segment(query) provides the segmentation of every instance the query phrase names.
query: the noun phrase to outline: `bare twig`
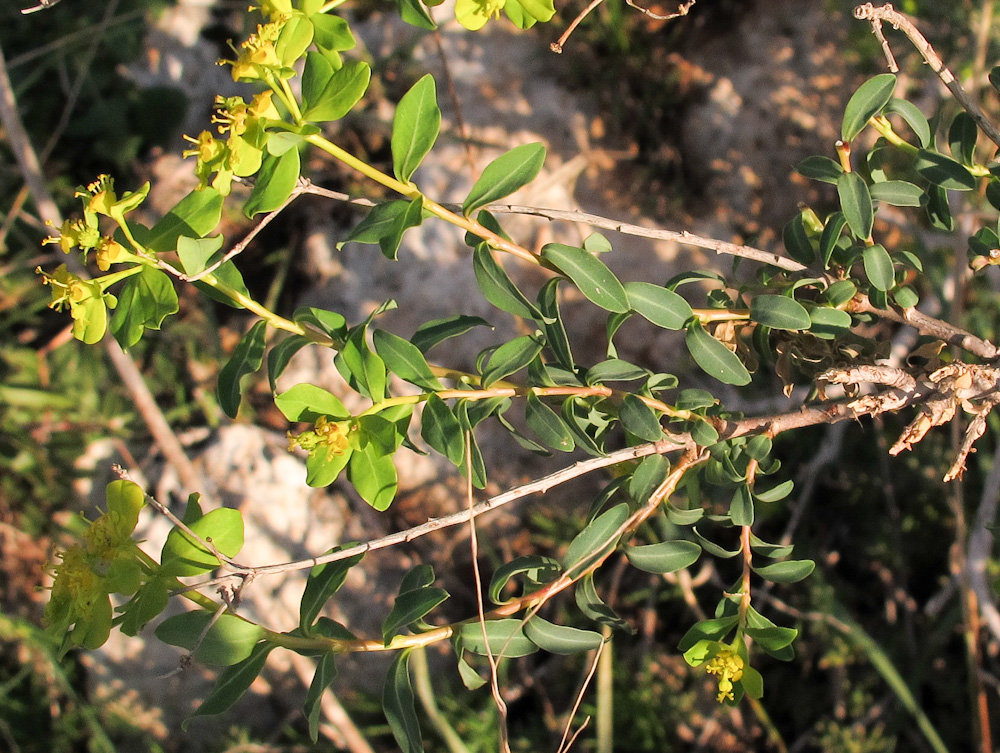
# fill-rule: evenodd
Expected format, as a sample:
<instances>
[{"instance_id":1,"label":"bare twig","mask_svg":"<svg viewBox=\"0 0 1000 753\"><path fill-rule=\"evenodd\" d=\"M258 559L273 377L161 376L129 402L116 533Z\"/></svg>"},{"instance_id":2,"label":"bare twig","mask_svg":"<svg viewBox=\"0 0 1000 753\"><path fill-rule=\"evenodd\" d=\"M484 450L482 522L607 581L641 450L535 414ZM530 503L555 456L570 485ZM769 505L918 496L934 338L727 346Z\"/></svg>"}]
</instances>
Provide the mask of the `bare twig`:
<instances>
[{"instance_id":1,"label":"bare twig","mask_svg":"<svg viewBox=\"0 0 1000 753\"><path fill-rule=\"evenodd\" d=\"M679 17L686 16L698 0L690 0L679 5L677 11L669 14L658 14L646 8L640 6L632 0L626 0L627 5L639 11L644 15L655 20L671 20Z\"/></svg>"},{"instance_id":2,"label":"bare twig","mask_svg":"<svg viewBox=\"0 0 1000 753\"><path fill-rule=\"evenodd\" d=\"M564 33L560 36L558 40L550 45L550 49L557 54L561 53L566 42L578 26L603 0L592 0L578 15L569 25Z\"/></svg>"},{"instance_id":3,"label":"bare twig","mask_svg":"<svg viewBox=\"0 0 1000 753\"><path fill-rule=\"evenodd\" d=\"M984 481L974 524L968 538L968 549L967 562L970 584L976 595L983 622L993 634L995 639L1000 640L1000 613L994 600L994 593L987 576L987 568L994 544L994 535L991 528L996 518L998 503L1000 499L1000 443L998 443L993 455L991 467Z\"/></svg>"},{"instance_id":4,"label":"bare twig","mask_svg":"<svg viewBox=\"0 0 1000 753\"><path fill-rule=\"evenodd\" d=\"M870 21L873 25L877 22L887 22L904 33L927 63L989 139L1000 147L1000 131L985 114L982 109L967 93L953 74L944 64L926 39L909 19L895 10L889 2L877 8L870 2L857 6L854 10L855 19Z\"/></svg>"},{"instance_id":5,"label":"bare twig","mask_svg":"<svg viewBox=\"0 0 1000 753\"><path fill-rule=\"evenodd\" d=\"M915 327L922 334L932 336L982 358L991 360L1000 356L1000 350L992 343L947 322L928 316L916 309L904 309L900 311L893 309L880 309L874 306L866 296L859 295L852 301L851 311L858 313L871 313L883 318Z\"/></svg>"},{"instance_id":6,"label":"bare twig","mask_svg":"<svg viewBox=\"0 0 1000 753\"><path fill-rule=\"evenodd\" d=\"M477 176L476 157L474 148L464 121L462 108L451 72L447 56L439 29L435 29L432 35L437 53L441 63L443 76L449 99L454 113L456 129L463 145L466 158L470 171L473 181Z\"/></svg>"},{"instance_id":7,"label":"bare twig","mask_svg":"<svg viewBox=\"0 0 1000 753\"><path fill-rule=\"evenodd\" d=\"M591 683L607 644L607 639L597 647L591 666L576 696L572 707L567 717L565 729L556 753L566 753L580 734L586 728L590 719L589 715L575 732L571 734L573 721L583 700L587 688Z\"/></svg>"},{"instance_id":8,"label":"bare twig","mask_svg":"<svg viewBox=\"0 0 1000 753\"><path fill-rule=\"evenodd\" d=\"M792 272L803 271L809 269L805 265L781 255L747 246L695 235L687 231L676 231L648 228L575 210L560 210L513 205L494 204L486 207L489 212L520 214L536 216L551 220L557 220L580 223L629 235L657 240L667 240L712 250L719 254L732 255L767 264Z\"/></svg>"}]
</instances>

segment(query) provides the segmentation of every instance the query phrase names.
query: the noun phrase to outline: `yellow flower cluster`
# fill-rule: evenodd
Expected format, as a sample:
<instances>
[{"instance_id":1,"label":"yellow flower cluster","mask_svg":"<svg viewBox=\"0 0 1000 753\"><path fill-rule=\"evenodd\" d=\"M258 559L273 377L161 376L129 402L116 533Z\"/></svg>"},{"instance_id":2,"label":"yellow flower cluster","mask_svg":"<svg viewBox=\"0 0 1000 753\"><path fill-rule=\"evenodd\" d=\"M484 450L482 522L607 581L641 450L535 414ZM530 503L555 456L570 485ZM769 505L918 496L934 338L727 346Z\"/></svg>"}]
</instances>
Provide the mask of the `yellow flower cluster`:
<instances>
[{"instance_id":1,"label":"yellow flower cluster","mask_svg":"<svg viewBox=\"0 0 1000 753\"><path fill-rule=\"evenodd\" d=\"M183 152L184 157L196 156L197 160L195 171L202 187L210 185L224 196L229 195L234 176L245 177L252 175L261 168L266 137L265 128L269 120L280 120L280 115L271 98L272 91L257 94L248 105L241 97L217 97L215 114L212 121L217 124L219 134L229 136L224 140L217 138L208 130L201 132L197 139L185 135L188 141L195 144L195 148Z\"/></svg>"},{"instance_id":2,"label":"yellow flower cluster","mask_svg":"<svg viewBox=\"0 0 1000 753\"><path fill-rule=\"evenodd\" d=\"M329 421L326 416L321 416L315 423L313 429L305 431L298 435L288 432L289 451L299 448L311 453L317 450L325 449L327 460L336 455L341 455L350 448L348 436L351 425L351 421Z\"/></svg>"},{"instance_id":3,"label":"yellow flower cluster","mask_svg":"<svg viewBox=\"0 0 1000 753\"><path fill-rule=\"evenodd\" d=\"M143 572L138 549L132 537L140 511L145 504L143 491L132 482L116 481L108 486L107 495L108 511L90 525L82 543L74 545L58 555L61 561L55 567L50 600L45 609L45 621L49 630L63 638L65 648L80 646L92 649L103 645L110 633L113 617L110 594L117 593L128 595L136 592L141 584Z\"/></svg>"},{"instance_id":4,"label":"yellow flower cluster","mask_svg":"<svg viewBox=\"0 0 1000 753\"><path fill-rule=\"evenodd\" d=\"M723 648L712 659L705 664L707 673L718 676L719 692L716 700L721 703L726 700L734 700L733 683L739 681L742 677L745 664L743 658L729 648Z\"/></svg>"}]
</instances>

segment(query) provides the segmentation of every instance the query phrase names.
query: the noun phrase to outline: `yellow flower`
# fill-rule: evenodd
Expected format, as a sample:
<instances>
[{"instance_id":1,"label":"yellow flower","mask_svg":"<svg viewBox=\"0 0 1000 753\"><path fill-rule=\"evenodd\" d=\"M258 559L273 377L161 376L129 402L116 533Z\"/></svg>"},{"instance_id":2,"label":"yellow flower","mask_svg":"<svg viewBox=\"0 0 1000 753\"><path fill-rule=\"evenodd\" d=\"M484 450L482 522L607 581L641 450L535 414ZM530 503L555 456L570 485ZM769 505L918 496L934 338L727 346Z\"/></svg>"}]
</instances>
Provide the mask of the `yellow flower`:
<instances>
[{"instance_id":1,"label":"yellow flower","mask_svg":"<svg viewBox=\"0 0 1000 753\"><path fill-rule=\"evenodd\" d=\"M457 0L455 8L455 17L460 24L471 31L475 31L481 28L492 18L498 18L506 3L506 0Z\"/></svg>"},{"instance_id":2,"label":"yellow flower","mask_svg":"<svg viewBox=\"0 0 1000 753\"><path fill-rule=\"evenodd\" d=\"M81 219L65 220L59 230L59 236L50 236L42 241L42 245L58 244L64 253L69 253L74 247L79 247L86 251L96 246L100 241L101 237L100 232L96 225L96 218L94 218L94 226Z\"/></svg>"},{"instance_id":3,"label":"yellow flower","mask_svg":"<svg viewBox=\"0 0 1000 753\"><path fill-rule=\"evenodd\" d=\"M96 261L98 268L102 271L108 271L111 265L115 263L120 263L136 258L126 248L116 241L107 237L102 237L98 246L96 254Z\"/></svg>"},{"instance_id":4,"label":"yellow flower","mask_svg":"<svg viewBox=\"0 0 1000 753\"><path fill-rule=\"evenodd\" d=\"M350 448L348 436L351 425L351 421L328 421L327 416L321 416L315 423L313 429L305 431L298 435L288 434L290 452L298 447L311 453L321 450L325 451L327 459L337 455L341 455Z\"/></svg>"},{"instance_id":5,"label":"yellow flower","mask_svg":"<svg viewBox=\"0 0 1000 753\"><path fill-rule=\"evenodd\" d=\"M232 65L232 77L235 82L261 79L281 68L280 62L275 51L275 43L285 22L286 18L282 17L277 20L257 27L257 31L241 44L236 61L222 61Z\"/></svg>"},{"instance_id":6,"label":"yellow flower","mask_svg":"<svg viewBox=\"0 0 1000 753\"><path fill-rule=\"evenodd\" d=\"M138 548L132 537L141 507L145 505L143 491L132 482L116 481L109 485L107 493L108 511L91 524L84 538L84 543L72 546L59 555L61 562L55 566L50 600L45 609L45 622L50 631L63 637L66 647L77 645L93 649L103 645L110 633L113 615L110 593L132 594L141 586L142 572Z\"/></svg>"},{"instance_id":7,"label":"yellow flower","mask_svg":"<svg viewBox=\"0 0 1000 753\"><path fill-rule=\"evenodd\" d=\"M720 703L726 700L734 700L733 683L739 681L742 677L745 664L744 659L727 646L718 651L712 659L706 663L705 668L708 674L716 675L718 677L719 691L716 700Z\"/></svg>"}]
</instances>

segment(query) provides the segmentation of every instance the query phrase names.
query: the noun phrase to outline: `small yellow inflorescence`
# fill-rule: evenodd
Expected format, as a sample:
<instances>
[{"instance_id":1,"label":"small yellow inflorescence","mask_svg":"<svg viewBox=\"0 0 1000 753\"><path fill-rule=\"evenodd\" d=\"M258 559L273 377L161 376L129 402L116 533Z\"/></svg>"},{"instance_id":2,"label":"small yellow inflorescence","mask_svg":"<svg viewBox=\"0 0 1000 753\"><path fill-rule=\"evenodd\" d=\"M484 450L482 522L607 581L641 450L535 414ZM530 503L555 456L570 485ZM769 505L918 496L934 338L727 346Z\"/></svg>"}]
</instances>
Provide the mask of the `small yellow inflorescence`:
<instances>
[{"instance_id":1,"label":"small yellow inflorescence","mask_svg":"<svg viewBox=\"0 0 1000 753\"><path fill-rule=\"evenodd\" d=\"M743 658L730 649L723 649L705 665L706 671L710 674L718 676L719 692L716 700L721 703L726 700L734 700L733 683L739 681L742 677L745 664Z\"/></svg>"},{"instance_id":2,"label":"small yellow inflorescence","mask_svg":"<svg viewBox=\"0 0 1000 753\"><path fill-rule=\"evenodd\" d=\"M348 436L351 424L349 421L329 421L326 416L321 416L315 423L313 429L305 431L298 435L288 433L289 449L291 451L298 447L310 453L321 448L325 448L328 460L336 455L341 455L350 448Z\"/></svg>"}]
</instances>

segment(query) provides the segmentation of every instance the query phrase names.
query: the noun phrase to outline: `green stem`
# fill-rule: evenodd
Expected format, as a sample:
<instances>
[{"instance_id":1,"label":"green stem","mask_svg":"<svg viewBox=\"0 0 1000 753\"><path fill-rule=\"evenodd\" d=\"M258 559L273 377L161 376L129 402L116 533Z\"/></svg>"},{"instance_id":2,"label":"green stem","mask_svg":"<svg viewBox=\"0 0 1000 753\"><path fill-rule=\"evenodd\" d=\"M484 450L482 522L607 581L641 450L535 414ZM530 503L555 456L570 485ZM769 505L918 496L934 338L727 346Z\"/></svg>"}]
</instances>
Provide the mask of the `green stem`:
<instances>
[{"instance_id":1,"label":"green stem","mask_svg":"<svg viewBox=\"0 0 1000 753\"><path fill-rule=\"evenodd\" d=\"M506 239L473 220L453 212L423 195L415 185L403 183L363 161L320 135L311 135L304 140L322 150L376 182L412 200L421 200L423 207L432 214L485 240L493 247L516 256L523 260L536 265L540 264L537 256L526 249Z\"/></svg>"},{"instance_id":2,"label":"green stem","mask_svg":"<svg viewBox=\"0 0 1000 753\"><path fill-rule=\"evenodd\" d=\"M318 334L293 321L284 318L269 310L248 296L223 282L213 275L209 273L200 280L209 285L214 289L268 322L272 327L306 337L320 344L331 346L334 342L329 338Z\"/></svg>"}]
</instances>

